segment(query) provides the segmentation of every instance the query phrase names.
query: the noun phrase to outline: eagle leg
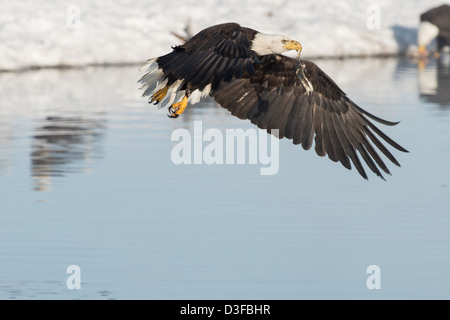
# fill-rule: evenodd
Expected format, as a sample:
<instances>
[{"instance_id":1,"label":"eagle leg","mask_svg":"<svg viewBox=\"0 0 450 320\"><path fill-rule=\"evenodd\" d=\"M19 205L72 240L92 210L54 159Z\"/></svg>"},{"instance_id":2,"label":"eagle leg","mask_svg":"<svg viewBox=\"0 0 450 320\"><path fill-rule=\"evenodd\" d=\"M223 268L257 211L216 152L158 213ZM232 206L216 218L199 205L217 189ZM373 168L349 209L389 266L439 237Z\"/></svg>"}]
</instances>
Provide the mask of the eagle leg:
<instances>
[{"instance_id":1,"label":"eagle leg","mask_svg":"<svg viewBox=\"0 0 450 320\"><path fill-rule=\"evenodd\" d=\"M188 98L187 96L184 96L182 100L179 102L175 103L171 106L169 108L169 112L168 116L171 118L176 118L183 113L187 106Z\"/></svg>"},{"instance_id":2,"label":"eagle leg","mask_svg":"<svg viewBox=\"0 0 450 320\"><path fill-rule=\"evenodd\" d=\"M151 99L149 102L149 103L153 103L153 101L155 105L159 103L159 102L163 100L166 95L168 91L169 86L166 85L165 87L159 90L159 91L152 95Z\"/></svg>"}]
</instances>

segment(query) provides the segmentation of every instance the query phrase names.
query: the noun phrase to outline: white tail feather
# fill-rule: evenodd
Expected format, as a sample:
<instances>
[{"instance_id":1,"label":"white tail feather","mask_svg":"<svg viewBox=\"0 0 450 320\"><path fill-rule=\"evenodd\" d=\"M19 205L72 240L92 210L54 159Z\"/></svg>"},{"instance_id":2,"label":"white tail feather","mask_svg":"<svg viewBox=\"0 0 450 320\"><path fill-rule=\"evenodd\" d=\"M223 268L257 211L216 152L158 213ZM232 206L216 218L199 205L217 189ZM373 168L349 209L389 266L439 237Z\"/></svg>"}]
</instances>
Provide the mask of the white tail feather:
<instances>
[{"instance_id":1,"label":"white tail feather","mask_svg":"<svg viewBox=\"0 0 450 320\"><path fill-rule=\"evenodd\" d=\"M147 60L145 64L141 67L140 67L139 71L141 71L141 72L145 70L145 73L146 72L151 71L149 70L152 65L156 64L156 67L158 67L156 62L156 58L154 58L152 59ZM146 70L144 69L148 69Z\"/></svg>"},{"instance_id":2,"label":"white tail feather","mask_svg":"<svg viewBox=\"0 0 450 320\"><path fill-rule=\"evenodd\" d=\"M142 95L143 96L151 96L156 92L163 87L159 88L161 84L165 77L163 71L159 67L155 59L150 59L141 69L141 71L145 69L146 73L138 82L142 83L141 89L146 89Z\"/></svg>"},{"instance_id":3,"label":"white tail feather","mask_svg":"<svg viewBox=\"0 0 450 320\"><path fill-rule=\"evenodd\" d=\"M178 102L182 100L181 99L185 96L185 90L179 90L176 95L174 101Z\"/></svg>"},{"instance_id":4,"label":"white tail feather","mask_svg":"<svg viewBox=\"0 0 450 320\"><path fill-rule=\"evenodd\" d=\"M176 80L169 89L166 96L161 102L159 106L159 108L160 108L171 105L174 103L176 97L183 82L183 80Z\"/></svg>"},{"instance_id":5,"label":"white tail feather","mask_svg":"<svg viewBox=\"0 0 450 320\"><path fill-rule=\"evenodd\" d=\"M163 78L164 78L164 73L163 75L161 71L161 74L153 78L152 79L151 81L144 84L143 83L142 89L146 87L146 89L142 95L143 97L146 96L151 96L159 90L164 87L165 84L166 82L167 84L167 79L166 79L163 81L164 85L162 86L161 86Z\"/></svg>"},{"instance_id":6,"label":"white tail feather","mask_svg":"<svg viewBox=\"0 0 450 320\"><path fill-rule=\"evenodd\" d=\"M188 100L190 104L195 104L199 102L199 101L210 93L211 87L211 83L204 88L204 89L200 91L199 89L193 91L190 95Z\"/></svg>"},{"instance_id":7,"label":"white tail feather","mask_svg":"<svg viewBox=\"0 0 450 320\"><path fill-rule=\"evenodd\" d=\"M168 81L164 73L154 58L147 61L146 64L141 67L140 70L146 72L138 82L142 83L141 89L146 89L142 95L143 97L148 96L152 96L167 85ZM180 90L185 80L177 80L169 87L165 96L158 104L158 108L163 108L181 100L185 95L185 90ZM189 95L188 102L191 104L195 104L210 93L211 89L211 85L207 85L203 90L196 89Z\"/></svg>"}]
</instances>

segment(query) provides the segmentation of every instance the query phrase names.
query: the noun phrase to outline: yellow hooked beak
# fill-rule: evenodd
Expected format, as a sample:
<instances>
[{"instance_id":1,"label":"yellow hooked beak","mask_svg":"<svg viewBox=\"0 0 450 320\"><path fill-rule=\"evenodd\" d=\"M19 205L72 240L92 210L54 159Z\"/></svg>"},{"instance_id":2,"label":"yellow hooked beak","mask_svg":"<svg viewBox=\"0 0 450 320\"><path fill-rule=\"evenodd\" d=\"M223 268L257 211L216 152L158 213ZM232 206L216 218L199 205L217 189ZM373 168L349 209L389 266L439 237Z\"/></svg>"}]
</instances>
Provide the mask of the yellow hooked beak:
<instances>
[{"instance_id":1,"label":"yellow hooked beak","mask_svg":"<svg viewBox=\"0 0 450 320\"><path fill-rule=\"evenodd\" d=\"M299 42L292 40L288 41L287 40L283 46L283 47L289 50L295 50L299 52L303 51L302 50L302 46Z\"/></svg>"}]
</instances>

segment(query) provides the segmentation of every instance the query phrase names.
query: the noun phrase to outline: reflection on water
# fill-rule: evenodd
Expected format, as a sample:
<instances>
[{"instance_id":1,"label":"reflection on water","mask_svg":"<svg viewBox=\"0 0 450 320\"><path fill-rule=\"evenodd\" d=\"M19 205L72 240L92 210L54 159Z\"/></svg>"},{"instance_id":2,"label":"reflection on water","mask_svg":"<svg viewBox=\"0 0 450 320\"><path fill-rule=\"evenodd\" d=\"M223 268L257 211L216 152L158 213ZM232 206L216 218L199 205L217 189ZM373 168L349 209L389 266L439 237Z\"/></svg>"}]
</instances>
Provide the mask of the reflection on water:
<instances>
[{"instance_id":1,"label":"reflection on water","mask_svg":"<svg viewBox=\"0 0 450 320\"><path fill-rule=\"evenodd\" d=\"M12 152L13 148L12 131L12 126L13 124L5 122L0 122L0 177L7 175L8 172L12 170L13 162L12 157L13 159Z\"/></svg>"},{"instance_id":2,"label":"reflection on water","mask_svg":"<svg viewBox=\"0 0 450 320\"><path fill-rule=\"evenodd\" d=\"M136 116L146 111L146 104L136 107L139 100L138 86L135 79L139 76L139 67L127 68L88 68L80 70L74 69L59 70L55 69L47 69L14 73L0 73L0 142L0 176L10 176L17 165L23 161L27 161L34 191L50 191L55 179L63 181L68 173L90 173L93 162L103 157L104 137L108 130L108 119L123 118L121 114L126 113L128 119L137 123ZM115 101L122 101L120 105ZM22 156L27 153L26 159Z\"/></svg>"},{"instance_id":3,"label":"reflection on water","mask_svg":"<svg viewBox=\"0 0 450 320\"><path fill-rule=\"evenodd\" d=\"M34 183L34 189L38 191L49 191L49 187L52 177L60 177L68 173L76 173L80 172L85 173L89 171L86 163L93 158L100 158L102 151L101 141L105 131L105 119L100 116L96 119L89 119L78 117L49 116L36 127L32 136L31 159L31 173Z\"/></svg>"},{"instance_id":4,"label":"reflection on water","mask_svg":"<svg viewBox=\"0 0 450 320\"><path fill-rule=\"evenodd\" d=\"M442 107L450 107L450 62L446 54L439 59L433 59L429 61L425 68L419 70L419 75L420 97L427 102L436 104Z\"/></svg>"},{"instance_id":5,"label":"reflection on water","mask_svg":"<svg viewBox=\"0 0 450 320\"><path fill-rule=\"evenodd\" d=\"M113 124L130 128L134 126L147 125L149 119L141 116L154 112L151 125L158 133L158 127L163 128L168 124L174 128L191 128L193 121L205 116L221 129L223 125L222 117L239 125L241 121L230 116L229 112L217 106L211 97L190 108L178 120L166 121L166 110L159 110L141 99L136 80L140 75L137 66L126 68L89 68L81 70L43 70L18 73L8 73L0 74L0 94L8 99L2 99L0 111L0 176L10 175L18 159L16 153L24 138L31 137L29 156L31 164L30 175L34 191L51 191L52 178L61 178L70 173L84 174L91 171L91 160L100 160L103 156L104 135L112 128L107 127L108 118ZM348 66L353 63L345 60L320 60L316 62L347 92L357 84L362 90L349 94L351 98L364 108L369 109L364 103L365 97L370 97L370 103L380 108L373 112L387 119L402 120L389 114L394 81L398 91L409 90L412 83L418 83L420 96L424 101L442 106L450 106L450 64L448 59L430 59L424 69L418 69L416 63L405 59L354 59L359 67L349 72ZM376 84L376 91L371 84L366 87L358 82L369 73ZM115 103L122 100L126 106ZM23 87L25 81L28 85Z\"/></svg>"},{"instance_id":6,"label":"reflection on water","mask_svg":"<svg viewBox=\"0 0 450 320\"><path fill-rule=\"evenodd\" d=\"M383 181L372 175L367 182L353 171L284 140L280 142L280 170L276 176L259 176L259 165L176 165L171 162L171 148L176 144L169 138L176 128L186 128L192 132L194 120L202 120L204 129L252 128L253 124L236 118L209 101L190 108L178 119L168 119L166 110L160 110L140 99L138 67L110 68L90 68L79 70L45 70L0 74L0 298L7 299L113 299L307 299L446 298L450 296L450 214L450 177L449 162L450 108L437 107L445 104L445 69L429 63L426 70L436 70L434 81L426 81L427 100L421 95L417 63L403 59L318 60L317 62L356 103L373 114L392 121L402 121L396 126L381 129L409 150L408 154L395 154L403 167L392 167L392 175ZM81 267L82 289L78 291L66 289L67 266L73 264ZM383 285L379 291L366 289L367 266L380 265Z\"/></svg>"}]
</instances>

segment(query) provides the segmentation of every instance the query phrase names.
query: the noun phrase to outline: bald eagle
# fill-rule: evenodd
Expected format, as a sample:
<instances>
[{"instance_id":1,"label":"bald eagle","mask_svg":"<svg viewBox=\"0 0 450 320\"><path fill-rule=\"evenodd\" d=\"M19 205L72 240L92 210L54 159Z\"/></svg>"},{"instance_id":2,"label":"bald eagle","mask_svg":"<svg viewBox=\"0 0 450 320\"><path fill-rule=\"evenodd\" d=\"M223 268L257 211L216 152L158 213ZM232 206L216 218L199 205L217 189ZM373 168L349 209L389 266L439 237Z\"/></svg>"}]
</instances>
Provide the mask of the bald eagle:
<instances>
[{"instance_id":1,"label":"bald eagle","mask_svg":"<svg viewBox=\"0 0 450 320\"><path fill-rule=\"evenodd\" d=\"M450 6L446 4L431 9L424 13L420 17L420 23L418 32L418 36L419 54L424 55L428 53L426 47L430 44L432 40L437 39L437 53L441 52L443 48L450 45Z\"/></svg>"},{"instance_id":2,"label":"bald eagle","mask_svg":"<svg viewBox=\"0 0 450 320\"><path fill-rule=\"evenodd\" d=\"M235 23L227 23L206 28L181 45L173 47L173 51L165 55L148 60L144 68L146 72L139 81L142 85L143 96L149 96L149 102L163 106L168 106L169 116L175 118L182 114L188 103L195 104L203 97L211 95L215 101L240 119L248 119L254 124L270 133L273 129L278 129L278 137L292 139L294 144L301 144L305 150L310 149L314 138L316 153L320 156L327 156L334 162L340 161L345 168L351 169L351 161L363 178L367 179L367 175L357 153L361 156L369 168L378 176L384 179L379 168L386 173L391 174L374 147L378 148L395 165L400 166L396 159L377 137L377 135L394 148L404 152L408 152L376 127L369 119L390 126L399 123L384 120L364 110L351 101L332 79L313 62L302 60L302 76L298 76L299 67L296 59L281 54L290 50L302 51L300 43L282 35L262 33Z\"/></svg>"}]
</instances>

